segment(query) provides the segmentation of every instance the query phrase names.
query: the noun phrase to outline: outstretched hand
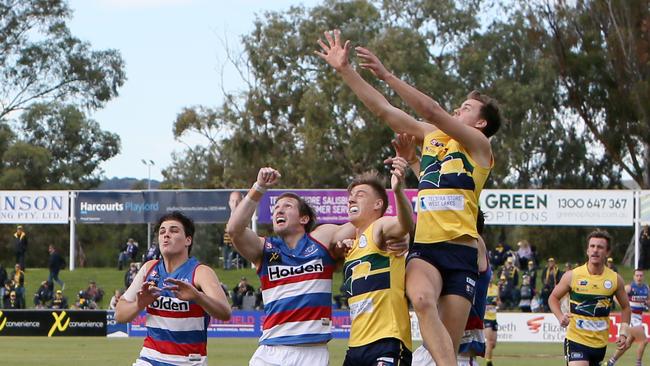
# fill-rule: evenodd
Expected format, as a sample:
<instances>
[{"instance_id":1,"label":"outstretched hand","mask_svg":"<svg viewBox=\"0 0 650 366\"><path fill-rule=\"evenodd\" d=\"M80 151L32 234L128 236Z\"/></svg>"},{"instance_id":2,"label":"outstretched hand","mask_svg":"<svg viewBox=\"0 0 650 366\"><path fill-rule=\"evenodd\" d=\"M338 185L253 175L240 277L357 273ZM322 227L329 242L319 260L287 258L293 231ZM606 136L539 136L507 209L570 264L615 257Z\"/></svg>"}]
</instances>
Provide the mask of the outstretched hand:
<instances>
[{"instance_id":1,"label":"outstretched hand","mask_svg":"<svg viewBox=\"0 0 650 366\"><path fill-rule=\"evenodd\" d=\"M167 285L162 289L171 291L175 297L181 300L188 301L194 301L199 295L199 291L191 284L187 282L172 278L168 278L164 280L166 284L170 284L172 285Z\"/></svg>"},{"instance_id":2,"label":"outstretched hand","mask_svg":"<svg viewBox=\"0 0 650 366\"><path fill-rule=\"evenodd\" d=\"M417 158L417 154L415 144L415 137L411 135L404 133L399 133L391 142L394 149L397 157L402 157L408 162L414 162ZM392 164L393 158L389 158L384 160L384 164Z\"/></svg>"},{"instance_id":3,"label":"outstretched hand","mask_svg":"<svg viewBox=\"0 0 650 366\"><path fill-rule=\"evenodd\" d=\"M401 190L404 186L405 178L406 174L406 170L408 166L408 163L403 157L397 156L392 158L390 163L392 168L391 173L392 174L391 179L391 186L394 191Z\"/></svg>"},{"instance_id":4,"label":"outstretched hand","mask_svg":"<svg viewBox=\"0 0 650 366\"><path fill-rule=\"evenodd\" d=\"M369 70L378 78L385 81L387 77L390 76L390 72L386 69L377 56L369 50L363 47L354 47L358 57L364 61L359 65L363 68Z\"/></svg>"},{"instance_id":5,"label":"outstretched hand","mask_svg":"<svg viewBox=\"0 0 650 366\"><path fill-rule=\"evenodd\" d=\"M276 170L270 167L264 167L259 170L257 178L257 183L264 188L268 188L275 185L279 180L281 178L281 174Z\"/></svg>"},{"instance_id":6,"label":"outstretched hand","mask_svg":"<svg viewBox=\"0 0 650 366\"><path fill-rule=\"evenodd\" d=\"M155 301L160 295L161 289L155 286L153 282L149 281L150 282L144 282L141 287L136 296L137 306L141 309L145 308Z\"/></svg>"},{"instance_id":7,"label":"outstretched hand","mask_svg":"<svg viewBox=\"0 0 650 366\"><path fill-rule=\"evenodd\" d=\"M349 65L349 56L350 42L348 39L343 45L341 39L340 30L336 29L333 31L327 31L323 33L327 42L325 42L319 38L317 42L321 46L322 52L318 51L313 52L322 58L335 69L339 71Z\"/></svg>"}]
</instances>

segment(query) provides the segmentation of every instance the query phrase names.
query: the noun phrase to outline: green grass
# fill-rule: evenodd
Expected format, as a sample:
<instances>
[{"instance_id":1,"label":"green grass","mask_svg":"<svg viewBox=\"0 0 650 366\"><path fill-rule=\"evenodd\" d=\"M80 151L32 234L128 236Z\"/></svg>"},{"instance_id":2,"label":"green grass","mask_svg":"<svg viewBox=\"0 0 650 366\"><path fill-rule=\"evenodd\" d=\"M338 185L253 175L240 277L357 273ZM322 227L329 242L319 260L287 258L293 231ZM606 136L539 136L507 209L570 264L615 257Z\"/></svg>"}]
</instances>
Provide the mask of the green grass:
<instances>
[{"instance_id":1,"label":"green grass","mask_svg":"<svg viewBox=\"0 0 650 366\"><path fill-rule=\"evenodd\" d=\"M15 366L60 366L73 364L74 361L83 361L83 365L98 366L130 365L136 358L142 346L142 338L118 339L83 337L56 337L52 338L36 337L1 337L0 342L4 351L1 364ZM498 366L538 366L563 365L562 344L500 343L495 350L493 361ZM250 357L254 352L257 346L256 340L231 338L217 339L211 338L208 345L209 365L232 366L247 365ZM347 347L346 340L334 340L329 343L330 365L342 365ZM619 365L631 365L634 361L635 346L619 361ZM614 346L609 346L607 358L613 354Z\"/></svg>"}]
</instances>

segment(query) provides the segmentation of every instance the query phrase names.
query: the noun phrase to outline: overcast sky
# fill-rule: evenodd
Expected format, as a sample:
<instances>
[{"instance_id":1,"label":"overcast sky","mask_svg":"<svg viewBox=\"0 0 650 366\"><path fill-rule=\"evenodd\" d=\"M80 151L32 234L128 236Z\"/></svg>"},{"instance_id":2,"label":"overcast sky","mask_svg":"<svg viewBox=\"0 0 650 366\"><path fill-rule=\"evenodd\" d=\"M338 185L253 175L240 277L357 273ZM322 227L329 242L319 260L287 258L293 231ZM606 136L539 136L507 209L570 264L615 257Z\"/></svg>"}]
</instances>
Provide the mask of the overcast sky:
<instances>
[{"instance_id":1,"label":"overcast sky","mask_svg":"<svg viewBox=\"0 0 650 366\"><path fill-rule=\"evenodd\" d=\"M127 81L119 91L120 96L108 103L106 107L90 115L103 129L119 134L122 144L121 153L102 165L106 178L119 177L147 178L148 168L140 160L145 159L156 163L151 169L151 179L162 180L161 170L171 164L171 152L184 150L184 145L174 140L172 133L172 122L184 106L202 105L214 107L221 103L221 67L227 63L221 39L226 39L232 47L241 50L239 38L253 29L254 17L268 10L286 10L292 5L312 6L320 2L315 0L239 0L235 1L213 0L68 0L74 13L69 25L74 35L91 43L94 49L118 49L125 61ZM240 90L244 86L232 69L226 69L223 87L227 90ZM187 139L188 144L201 141L196 137Z\"/></svg>"}]
</instances>

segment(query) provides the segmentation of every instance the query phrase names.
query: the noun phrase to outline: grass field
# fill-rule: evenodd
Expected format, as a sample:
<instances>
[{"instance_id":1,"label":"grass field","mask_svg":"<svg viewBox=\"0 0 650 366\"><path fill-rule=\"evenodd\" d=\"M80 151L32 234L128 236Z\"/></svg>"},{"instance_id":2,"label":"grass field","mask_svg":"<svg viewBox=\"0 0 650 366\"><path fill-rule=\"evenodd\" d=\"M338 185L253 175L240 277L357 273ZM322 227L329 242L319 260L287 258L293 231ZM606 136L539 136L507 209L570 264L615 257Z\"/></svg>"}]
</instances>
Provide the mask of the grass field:
<instances>
[{"instance_id":1,"label":"grass field","mask_svg":"<svg viewBox=\"0 0 650 366\"><path fill-rule=\"evenodd\" d=\"M57 337L51 338L1 337L0 342L0 350L2 350L2 364L14 366L65 366L77 363L89 366L106 366L131 365L137 356L142 344L142 338L120 339L99 338ZM561 344L503 343L497 345L493 362L499 366L543 366L564 365ZM234 366L247 365L250 357L254 352L257 345L255 339L241 339L227 338L225 339L210 339L208 347L209 357L209 365L222 366ZM334 340L329 345L331 366L342 364L347 346L345 340ZM633 348L617 363L621 365L634 365L634 352ZM609 346L607 358L613 353L613 346Z\"/></svg>"}]
</instances>

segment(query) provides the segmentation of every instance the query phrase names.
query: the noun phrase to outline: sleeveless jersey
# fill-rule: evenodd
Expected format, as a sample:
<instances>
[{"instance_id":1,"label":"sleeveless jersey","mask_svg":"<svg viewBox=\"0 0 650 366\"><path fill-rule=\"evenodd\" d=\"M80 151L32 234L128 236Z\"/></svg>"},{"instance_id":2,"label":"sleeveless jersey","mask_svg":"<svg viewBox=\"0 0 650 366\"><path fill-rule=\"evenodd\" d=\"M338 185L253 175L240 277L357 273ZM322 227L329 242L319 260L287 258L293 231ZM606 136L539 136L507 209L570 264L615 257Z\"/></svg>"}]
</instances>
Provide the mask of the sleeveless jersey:
<instances>
[{"instance_id":1,"label":"sleeveless jersey","mask_svg":"<svg viewBox=\"0 0 650 366\"><path fill-rule=\"evenodd\" d=\"M356 239L352 248L346 257L343 271L345 288L349 295L348 301L350 310L351 330L349 341L349 347L364 346L380 339L393 338L400 339L408 349L412 350L409 312L405 292L405 256L397 257L379 248L373 236L374 222Z\"/></svg>"},{"instance_id":2,"label":"sleeveless jersey","mask_svg":"<svg viewBox=\"0 0 650 366\"><path fill-rule=\"evenodd\" d=\"M498 285L490 282L487 293L486 300L486 306L484 318L486 320L497 320L497 312L499 289Z\"/></svg>"},{"instance_id":3,"label":"sleeveless jersey","mask_svg":"<svg viewBox=\"0 0 650 366\"><path fill-rule=\"evenodd\" d=\"M649 290L648 285L646 284L637 285L635 282L632 282L628 296L632 313L637 314L642 314L646 307L646 302L648 298Z\"/></svg>"},{"instance_id":4,"label":"sleeveless jersey","mask_svg":"<svg viewBox=\"0 0 650 366\"><path fill-rule=\"evenodd\" d=\"M601 275L593 275L588 272L586 264L573 269L570 294L570 311L572 315L567 331L566 338L574 342L593 348L607 347L609 332L609 315L614 293L618 285L616 272L606 267Z\"/></svg>"},{"instance_id":5,"label":"sleeveless jersey","mask_svg":"<svg viewBox=\"0 0 650 366\"><path fill-rule=\"evenodd\" d=\"M487 299L487 294L492 275L492 271L489 263L487 270L479 273L478 279L475 289L475 298L470 310L469 316L466 325L463 336L460 341L459 354L470 354L474 356L479 356L483 357L485 353L485 337L483 332L484 326L483 319L484 321Z\"/></svg>"},{"instance_id":6,"label":"sleeveless jersey","mask_svg":"<svg viewBox=\"0 0 650 366\"><path fill-rule=\"evenodd\" d=\"M332 337L331 331L332 299L332 278L335 263L325 246L306 233L292 250L280 237L267 237L264 244L262 262L258 272L261 284L265 315L262 328L263 332L259 342L263 345L295 345L328 342Z\"/></svg>"},{"instance_id":7,"label":"sleeveless jersey","mask_svg":"<svg viewBox=\"0 0 650 366\"><path fill-rule=\"evenodd\" d=\"M478 199L492 167L493 161L488 169L478 165L463 146L441 131L437 130L425 136L423 141L417 207L417 221L415 237L415 242L423 244L443 242L467 235L478 238L476 226L478 210Z\"/></svg>"},{"instance_id":8,"label":"sleeveless jersey","mask_svg":"<svg viewBox=\"0 0 650 366\"><path fill-rule=\"evenodd\" d=\"M197 303L177 299L171 291L162 290L160 297L146 308L147 315L146 320L147 335L139 358L155 365L160 364L188 365L207 365L207 328L211 317ZM153 281L156 287L162 288L166 286L164 279L172 278L194 284L194 276L196 269L200 264L194 257L190 258L172 273L168 273L162 260L155 262L145 277L145 282Z\"/></svg>"}]
</instances>

